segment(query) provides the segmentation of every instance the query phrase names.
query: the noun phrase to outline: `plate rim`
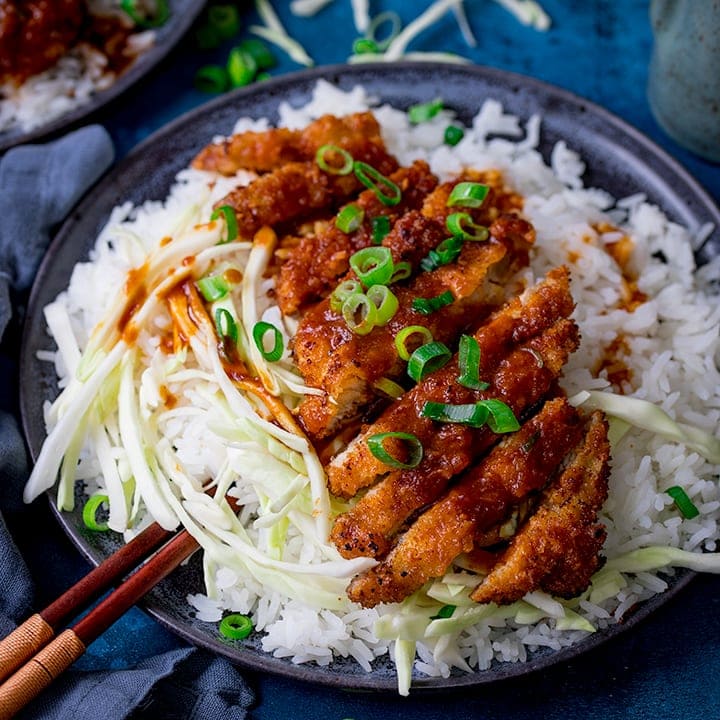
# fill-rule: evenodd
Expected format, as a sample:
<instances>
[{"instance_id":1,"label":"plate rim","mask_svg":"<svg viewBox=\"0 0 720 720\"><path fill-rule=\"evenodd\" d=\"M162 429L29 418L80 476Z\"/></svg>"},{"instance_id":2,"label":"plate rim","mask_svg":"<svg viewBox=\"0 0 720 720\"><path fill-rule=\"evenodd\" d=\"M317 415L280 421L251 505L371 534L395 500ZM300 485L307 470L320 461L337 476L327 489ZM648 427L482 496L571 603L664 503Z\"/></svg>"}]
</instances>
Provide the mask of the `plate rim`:
<instances>
[{"instance_id":1,"label":"plate rim","mask_svg":"<svg viewBox=\"0 0 720 720\"><path fill-rule=\"evenodd\" d=\"M147 149L200 117L211 114L218 108L240 103L244 97L261 92L256 85L222 95L184 113L149 135L105 175L68 216L44 256L31 291L21 345L20 372L20 404L23 430L32 458L36 458L37 449L31 441L31 422L24 398L22 376L28 364L28 319L38 312L41 279L48 272L55 251L71 233L78 214L93 206L94 197L109 190L115 178L137 162ZM649 158L682 181L708 214L716 221L716 228L720 227L720 210L705 188L674 158L639 130L610 111L583 97L555 85L518 73L480 65L460 65L442 70L466 72L494 85L511 82L539 97L553 97L592 113L602 122L630 139L647 152L643 160L653 174L658 172ZM677 580L670 589L647 600L621 624L613 625L608 633L598 632L569 647L538 656L525 663L502 663L499 670L458 674L445 678L414 676L412 689L426 692L447 691L490 684L524 676L557 664L567 662L624 633L670 600L697 575L693 571L677 571ZM221 655L243 667L318 685L347 689L396 691L395 682L388 679L350 674L348 682L342 674L324 675L315 664L294 665L268 654L247 653L210 638L194 628L180 625L149 599L141 604L158 622L185 640ZM423 62L399 62L390 67L385 63L342 64L323 66L286 74L264 82L261 88L272 91L339 76L351 76L361 71L400 74L411 68L413 72L438 70L435 64ZM68 523L51 500L53 512L66 533L84 557L95 565L99 562L99 556Z\"/></svg>"}]
</instances>

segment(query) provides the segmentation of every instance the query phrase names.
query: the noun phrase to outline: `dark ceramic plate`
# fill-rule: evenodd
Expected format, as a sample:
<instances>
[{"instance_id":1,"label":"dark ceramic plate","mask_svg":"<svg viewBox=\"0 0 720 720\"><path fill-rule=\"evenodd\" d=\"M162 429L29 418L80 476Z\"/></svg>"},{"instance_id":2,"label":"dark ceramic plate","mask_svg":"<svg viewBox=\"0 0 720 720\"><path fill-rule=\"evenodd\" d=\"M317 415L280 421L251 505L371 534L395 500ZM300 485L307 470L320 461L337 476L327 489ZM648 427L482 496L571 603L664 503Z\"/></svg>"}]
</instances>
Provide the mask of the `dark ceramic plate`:
<instances>
[{"instance_id":1,"label":"dark ceramic plate","mask_svg":"<svg viewBox=\"0 0 720 720\"><path fill-rule=\"evenodd\" d=\"M110 87L93 95L88 102L60 116L29 131L11 130L0 132L0 152L19 144L30 142L72 127L114 99L142 78L159 63L182 38L205 5L205 0L170 0L171 15L164 25L156 29L156 39L154 45L141 55L137 59Z\"/></svg>"},{"instance_id":2,"label":"dark ceramic plate","mask_svg":"<svg viewBox=\"0 0 720 720\"><path fill-rule=\"evenodd\" d=\"M555 142L563 138L587 160L586 183L609 189L617 198L642 191L676 221L694 230L711 221L717 229L699 253L701 262L720 252L720 213L700 186L673 160L641 134L601 108L557 88L514 74L481 67L414 64L327 67L291 75L226 95L182 117L144 142L98 185L69 218L47 253L32 292L23 345L20 385L24 427L31 451L36 457L45 436L41 403L57 394L57 386L50 366L35 359L38 350L51 348L41 308L66 287L74 263L84 259L114 205L130 200L134 203L165 198L174 176L215 135L229 133L239 115L266 116L276 121L281 100L297 106L307 101L317 80L322 77L346 89L361 83L380 99L400 107L440 97L467 123L485 97L500 99L506 109L526 119L535 112L544 115L542 150L547 155ZM195 620L184 596L203 587L199 562L190 562L148 595L145 606L158 620L188 640L257 670L339 687L394 690L397 681L391 663L384 661L369 675L351 661L336 661L327 668L299 665L262 653L258 637L241 643L224 642L213 625ZM596 633L577 645L560 651L537 651L526 664L506 663L475 674L455 673L447 679L416 677L413 688L444 689L488 683L534 671L569 659L600 644L637 623L679 591L693 575L681 572L676 575L669 590L638 607L623 624ZM58 518L81 551L95 564L118 546L114 538L86 532L77 513Z\"/></svg>"}]
</instances>

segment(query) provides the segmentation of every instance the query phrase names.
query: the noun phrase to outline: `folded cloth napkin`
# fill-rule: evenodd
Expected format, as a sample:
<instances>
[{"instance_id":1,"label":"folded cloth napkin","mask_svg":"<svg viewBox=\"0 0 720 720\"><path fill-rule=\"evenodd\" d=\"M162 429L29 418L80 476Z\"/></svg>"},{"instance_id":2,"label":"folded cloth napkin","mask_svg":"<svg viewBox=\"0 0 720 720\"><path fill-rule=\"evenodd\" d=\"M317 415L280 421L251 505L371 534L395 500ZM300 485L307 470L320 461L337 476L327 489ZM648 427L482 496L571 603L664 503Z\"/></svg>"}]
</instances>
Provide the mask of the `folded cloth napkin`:
<instances>
[{"instance_id":1,"label":"folded cloth napkin","mask_svg":"<svg viewBox=\"0 0 720 720\"><path fill-rule=\"evenodd\" d=\"M19 717L52 720L95 718L100 714L104 719L141 718L212 720L219 717L235 720L245 718L254 695L231 663L189 647L181 647L141 661L134 668L89 672L70 670L21 713ZM101 126L90 126L72 133L53 143L20 147L9 151L0 161L0 336L1 339L13 314L12 297L22 297L32 281L53 229L113 161L114 149L108 133ZM0 635L4 636L32 611L32 577L11 537L2 514L17 511L28 469L24 444L13 412L0 412ZM10 398L16 390L13 372L1 372L0 377L0 398ZM2 365L15 366L18 350L6 338L2 345Z\"/></svg>"}]
</instances>

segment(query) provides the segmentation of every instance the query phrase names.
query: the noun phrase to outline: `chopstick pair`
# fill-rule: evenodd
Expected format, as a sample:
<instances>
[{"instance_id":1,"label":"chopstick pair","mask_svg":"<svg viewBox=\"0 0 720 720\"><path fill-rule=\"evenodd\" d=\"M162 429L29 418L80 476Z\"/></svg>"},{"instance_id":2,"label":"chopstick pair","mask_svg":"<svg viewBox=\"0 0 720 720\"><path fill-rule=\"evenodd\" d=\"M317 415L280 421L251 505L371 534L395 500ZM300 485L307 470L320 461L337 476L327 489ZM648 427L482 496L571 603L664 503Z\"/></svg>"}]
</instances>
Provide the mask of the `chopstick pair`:
<instances>
[{"instance_id":1,"label":"chopstick pair","mask_svg":"<svg viewBox=\"0 0 720 720\"><path fill-rule=\"evenodd\" d=\"M200 547L197 542L186 530L168 531L154 523L95 568L45 609L33 615L0 642L0 720L11 718L83 654L88 646L150 590ZM72 626L56 635L68 621L113 586L118 587ZM132 574L127 575L149 556L153 556Z\"/></svg>"}]
</instances>

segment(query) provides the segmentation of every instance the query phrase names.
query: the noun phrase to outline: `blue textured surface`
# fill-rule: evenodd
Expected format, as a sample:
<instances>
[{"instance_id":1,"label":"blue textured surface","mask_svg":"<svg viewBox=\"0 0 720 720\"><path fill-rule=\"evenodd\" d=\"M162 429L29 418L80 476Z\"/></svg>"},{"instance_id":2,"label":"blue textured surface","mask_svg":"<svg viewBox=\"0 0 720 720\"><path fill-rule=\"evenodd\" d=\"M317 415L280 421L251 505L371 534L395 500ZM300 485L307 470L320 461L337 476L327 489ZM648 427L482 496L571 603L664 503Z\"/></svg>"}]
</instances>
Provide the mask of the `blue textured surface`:
<instances>
[{"instance_id":1,"label":"blue textured surface","mask_svg":"<svg viewBox=\"0 0 720 720\"><path fill-rule=\"evenodd\" d=\"M530 677L460 694L402 698L334 691L274 678L249 676L261 697L251 716L258 719L309 718L366 720L408 717L424 720L471 717L547 719L601 717L608 720L681 717L688 720L720 718L720 692L716 681L720 670L720 580L703 576L639 628L578 660ZM651 37L646 0L587 0L581 3L541 0L554 22L549 32L543 34L519 24L492 0L467 0L466 7L480 44L473 50L466 47L450 15L415 41L411 50L454 50L483 64L527 74L566 88L609 109L651 137L686 167L720 201L720 168L692 156L664 135L652 118L645 95ZM191 87L196 68L225 56L227 47L211 52L197 50L191 34L147 80L107 108L96 118L112 132L120 158L149 133L208 98ZM36 578L40 602L49 599L86 569L41 505L19 511L12 522ZM81 664L87 668L122 667L148 655L180 644L176 639L138 610L134 610L92 646ZM318 64L342 62L349 54L354 34L348 0L337 0L313 20L293 18L282 4L281 17L287 28L308 48ZM392 7L407 21L429 2L370 1L373 12ZM300 69L278 51L279 66L272 73ZM244 27L256 20L252 10L243 11ZM30 537L26 529L32 526L49 528Z\"/></svg>"}]
</instances>

